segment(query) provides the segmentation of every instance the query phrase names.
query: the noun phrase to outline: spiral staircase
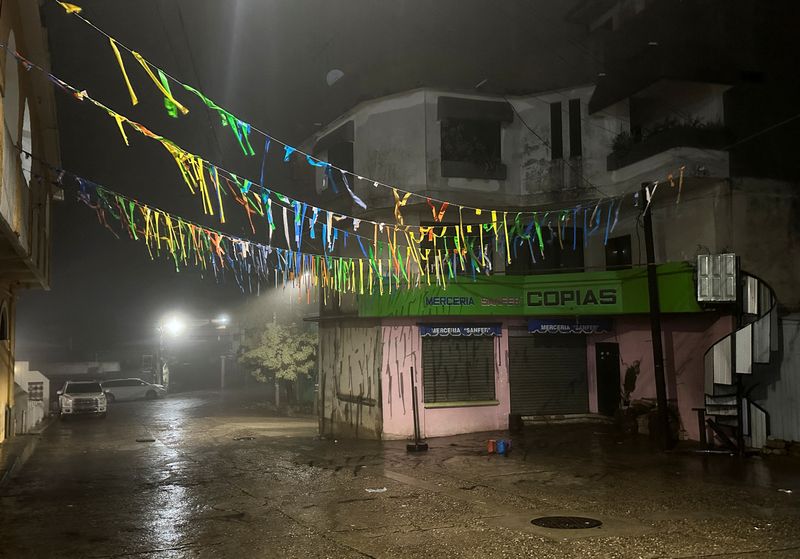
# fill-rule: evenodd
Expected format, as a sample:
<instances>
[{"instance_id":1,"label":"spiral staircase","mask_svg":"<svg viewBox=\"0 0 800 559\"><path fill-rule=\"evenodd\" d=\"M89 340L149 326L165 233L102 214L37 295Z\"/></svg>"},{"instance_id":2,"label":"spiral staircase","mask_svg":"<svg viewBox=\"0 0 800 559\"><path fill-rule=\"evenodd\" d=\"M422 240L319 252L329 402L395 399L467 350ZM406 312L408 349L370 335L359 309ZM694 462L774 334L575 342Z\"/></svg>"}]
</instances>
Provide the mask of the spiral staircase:
<instances>
[{"instance_id":1,"label":"spiral staircase","mask_svg":"<svg viewBox=\"0 0 800 559\"><path fill-rule=\"evenodd\" d=\"M767 412L749 398L758 381L754 376L754 365L769 364L773 352L778 352L778 321L776 300L772 288L756 277L742 272L738 289L739 294L737 305L738 325L735 330L712 345L704 355L705 389L704 426L713 432L712 445L717 442L730 451L744 454L750 449L760 449L766 443L769 432L769 417ZM705 441L705 428L700 440Z\"/></svg>"}]
</instances>

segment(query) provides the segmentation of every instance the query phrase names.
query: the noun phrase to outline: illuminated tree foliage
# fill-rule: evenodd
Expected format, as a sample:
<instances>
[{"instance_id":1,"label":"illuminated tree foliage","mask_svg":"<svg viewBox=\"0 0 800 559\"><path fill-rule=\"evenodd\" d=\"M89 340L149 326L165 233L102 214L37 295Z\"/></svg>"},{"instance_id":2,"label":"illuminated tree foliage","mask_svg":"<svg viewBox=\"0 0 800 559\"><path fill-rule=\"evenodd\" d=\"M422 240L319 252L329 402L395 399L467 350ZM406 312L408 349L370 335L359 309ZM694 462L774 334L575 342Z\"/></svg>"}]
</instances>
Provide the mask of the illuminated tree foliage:
<instances>
[{"instance_id":1,"label":"illuminated tree foliage","mask_svg":"<svg viewBox=\"0 0 800 559\"><path fill-rule=\"evenodd\" d=\"M241 363L251 368L251 373L259 382L267 382L271 380L280 380L295 381L301 376L308 377L312 375L316 367L316 357L318 341L315 334L301 329L293 324L289 326L275 323L268 323L260 334L250 341L240 359Z\"/></svg>"}]
</instances>

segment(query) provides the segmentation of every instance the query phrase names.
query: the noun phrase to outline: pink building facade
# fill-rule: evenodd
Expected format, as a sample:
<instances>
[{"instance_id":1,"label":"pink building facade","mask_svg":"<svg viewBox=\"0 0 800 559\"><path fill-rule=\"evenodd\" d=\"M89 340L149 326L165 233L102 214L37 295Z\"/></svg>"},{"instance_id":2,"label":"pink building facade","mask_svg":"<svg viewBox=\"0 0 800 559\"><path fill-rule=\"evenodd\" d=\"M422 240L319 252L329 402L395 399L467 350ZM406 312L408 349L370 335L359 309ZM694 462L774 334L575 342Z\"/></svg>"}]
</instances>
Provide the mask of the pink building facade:
<instances>
[{"instance_id":1,"label":"pink building facade","mask_svg":"<svg viewBox=\"0 0 800 559\"><path fill-rule=\"evenodd\" d=\"M405 440L414 434L412 385L416 387L421 436L428 438L507 429L512 415L525 418L612 415L621 407L626 368L638 365L638 377L628 400L655 400L656 396L646 285L643 270L606 272L515 278L448 286L447 295L414 291L359 301L357 317L320 323L321 355L322 432L328 434ZM732 316L697 306L692 268L685 265L660 268L658 281L662 291L662 335L668 398L679 417L679 436L698 441L699 431L696 411L704 402L704 355L707 349L734 329Z\"/></svg>"},{"instance_id":2,"label":"pink building facade","mask_svg":"<svg viewBox=\"0 0 800 559\"><path fill-rule=\"evenodd\" d=\"M493 338L495 353L494 373L496 401L468 405L432 406L425 404L422 355L422 338L417 319L392 319L382 323L383 359L381 370L383 425L383 437L389 439L405 439L413 436L411 370L415 371L421 433L427 438L474 432L508 429L512 386L509 377L509 332L524 326L516 317L501 320L501 335ZM681 431L686 439L699 440L699 429L694 409L703 406L704 392L703 356L707 348L732 330L732 322L730 316L710 315L681 315L665 317L662 324L668 398L679 410ZM597 365L596 361L597 343L618 343L620 360L620 384L615 387L621 394L625 366L639 361L640 371L631 399L656 399L649 319L645 316L614 317L612 332L582 336L578 334L529 334L533 336L577 336L585 338L586 379L586 404L589 414L599 414Z\"/></svg>"}]
</instances>

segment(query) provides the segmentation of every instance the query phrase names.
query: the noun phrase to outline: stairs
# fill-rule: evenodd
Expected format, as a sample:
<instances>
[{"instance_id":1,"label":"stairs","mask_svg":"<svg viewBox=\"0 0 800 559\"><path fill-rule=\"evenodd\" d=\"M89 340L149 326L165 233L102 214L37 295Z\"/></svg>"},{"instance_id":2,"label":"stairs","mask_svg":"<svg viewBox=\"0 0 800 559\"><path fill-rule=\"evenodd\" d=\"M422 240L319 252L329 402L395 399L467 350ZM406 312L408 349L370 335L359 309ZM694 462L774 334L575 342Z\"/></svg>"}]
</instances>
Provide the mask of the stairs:
<instances>
[{"instance_id":1,"label":"stairs","mask_svg":"<svg viewBox=\"0 0 800 559\"><path fill-rule=\"evenodd\" d=\"M774 294L769 286L754 276L742 273L738 300L740 321L738 328L715 343L706 351L704 361L705 383L705 422L714 434L714 438L731 451L743 454L749 449L760 449L766 442L769 431L769 417L765 410L750 400L749 396L752 389L754 364L769 364L772 352L778 350L777 308Z\"/></svg>"}]
</instances>

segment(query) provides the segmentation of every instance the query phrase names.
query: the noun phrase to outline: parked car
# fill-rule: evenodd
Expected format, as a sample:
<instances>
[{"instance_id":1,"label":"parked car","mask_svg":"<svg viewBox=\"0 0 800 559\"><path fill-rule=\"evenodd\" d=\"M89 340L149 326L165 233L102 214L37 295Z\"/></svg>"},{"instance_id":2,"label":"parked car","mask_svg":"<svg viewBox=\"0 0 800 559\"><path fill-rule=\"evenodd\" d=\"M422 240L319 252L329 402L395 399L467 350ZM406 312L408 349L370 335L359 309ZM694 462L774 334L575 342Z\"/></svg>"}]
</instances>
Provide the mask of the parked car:
<instances>
[{"instance_id":1,"label":"parked car","mask_svg":"<svg viewBox=\"0 0 800 559\"><path fill-rule=\"evenodd\" d=\"M101 417L105 417L107 412L107 398L100 383L96 381L67 381L62 389L56 392L59 398L59 409L61 417L80 415L93 415Z\"/></svg>"},{"instance_id":2,"label":"parked car","mask_svg":"<svg viewBox=\"0 0 800 559\"><path fill-rule=\"evenodd\" d=\"M152 384L137 378L130 378L126 379L114 379L103 382L103 387L109 402L140 399L153 399L165 396L167 392L163 385Z\"/></svg>"}]
</instances>

